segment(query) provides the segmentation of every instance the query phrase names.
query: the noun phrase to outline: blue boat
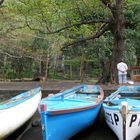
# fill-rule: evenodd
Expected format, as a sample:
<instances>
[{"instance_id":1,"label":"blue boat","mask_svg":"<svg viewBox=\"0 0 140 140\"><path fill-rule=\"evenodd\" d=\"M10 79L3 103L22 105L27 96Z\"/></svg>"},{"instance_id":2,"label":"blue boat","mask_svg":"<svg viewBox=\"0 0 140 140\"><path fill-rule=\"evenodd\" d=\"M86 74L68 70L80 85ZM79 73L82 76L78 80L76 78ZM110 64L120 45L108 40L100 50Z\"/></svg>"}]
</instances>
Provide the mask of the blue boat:
<instances>
[{"instance_id":1,"label":"blue boat","mask_svg":"<svg viewBox=\"0 0 140 140\"><path fill-rule=\"evenodd\" d=\"M103 107L106 121L108 125L114 132L118 138L120 140L134 140L139 134L140 136L140 86L123 86L119 88L118 89L118 90L113 93L108 97L104 100Z\"/></svg>"},{"instance_id":2,"label":"blue boat","mask_svg":"<svg viewBox=\"0 0 140 140\"><path fill-rule=\"evenodd\" d=\"M84 129L92 125L95 121L100 111L104 95L104 93L101 87L97 85L80 85L65 91L56 94L50 97L45 98L41 100L40 104L39 111L41 117L42 127L43 136L43 140L67 140L74 135Z\"/></svg>"}]
</instances>

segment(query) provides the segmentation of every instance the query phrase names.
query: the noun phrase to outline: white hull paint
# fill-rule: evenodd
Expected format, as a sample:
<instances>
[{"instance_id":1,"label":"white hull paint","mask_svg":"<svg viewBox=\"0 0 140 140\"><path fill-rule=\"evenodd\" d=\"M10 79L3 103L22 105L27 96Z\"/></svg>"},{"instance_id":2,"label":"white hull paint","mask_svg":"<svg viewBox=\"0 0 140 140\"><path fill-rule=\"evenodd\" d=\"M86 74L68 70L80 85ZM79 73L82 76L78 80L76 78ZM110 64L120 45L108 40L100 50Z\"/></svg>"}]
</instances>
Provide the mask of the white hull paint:
<instances>
[{"instance_id":1,"label":"white hull paint","mask_svg":"<svg viewBox=\"0 0 140 140\"><path fill-rule=\"evenodd\" d=\"M105 118L106 122L108 125L114 132L118 137L120 140L121 140L121 139L123 136L123 126L122 128L123 124L122 117L121 116L119 112L120 111L105 109L104 107ZM118 116L118 120L120 121L117 121L117 117L115 116Z\"/></svg>"},{"instance_id":2,"label":"white hull paint","mask_svg":"<svg viewBox=\"0 0 140 140\"><path fill-rule=\"evenodd\" d=\"M129 111L129 109L126 117L126 120L125 118L123 122L123 118L120 112L120 110L111 110L104 107L105 118L108 125L114 132L119 139L120 140L134 140L139 134L140 136L140 111Z\"/></svg>"},{"instance_id":3,"label":"white hull paint","mask_svg":"<svg viewBox=\"0 0 140 140\"><path fill-rule=\"evenodd\" d=\"M139 134L140 136L140 86L121 86L114 92L109 96L105 98L103 105L106 121L110 128L112 129L119 139L120 140L134 140Z\"/></svg>"},{"instance_id":4,"label":"white hull paint","mask_svg":"<svg viewBox=\"0 0 140 140\"><path fill-rule=\"evenodd\" d=\"M1 110L0 111L0 139L3 139L16 130L27 121L33 116L37 109L40 101L41 99L41 92L38 93L40 94L37 94L31 98L13 107Z\"/></svg>"}]
</instances>

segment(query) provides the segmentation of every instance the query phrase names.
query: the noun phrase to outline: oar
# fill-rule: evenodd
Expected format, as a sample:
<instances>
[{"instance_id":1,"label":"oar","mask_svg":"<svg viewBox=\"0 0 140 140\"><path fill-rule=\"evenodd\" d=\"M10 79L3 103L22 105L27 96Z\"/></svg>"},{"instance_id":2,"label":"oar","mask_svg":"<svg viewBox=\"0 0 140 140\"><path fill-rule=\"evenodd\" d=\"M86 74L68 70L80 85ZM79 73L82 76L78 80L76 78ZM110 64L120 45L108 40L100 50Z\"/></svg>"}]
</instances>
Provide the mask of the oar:
<instances>
[{"instance_id":1,"label":"oar","mask_svg":"<svg viewBox=\"0 0 140 140\"><path fill-rule=\"evenodd\" d=\"M120 93L120 90L119 89L113 93L108 97L106 97L106 98L103 102L103 103L110 104L113 99Z\"/></svg>"}]
</instances>

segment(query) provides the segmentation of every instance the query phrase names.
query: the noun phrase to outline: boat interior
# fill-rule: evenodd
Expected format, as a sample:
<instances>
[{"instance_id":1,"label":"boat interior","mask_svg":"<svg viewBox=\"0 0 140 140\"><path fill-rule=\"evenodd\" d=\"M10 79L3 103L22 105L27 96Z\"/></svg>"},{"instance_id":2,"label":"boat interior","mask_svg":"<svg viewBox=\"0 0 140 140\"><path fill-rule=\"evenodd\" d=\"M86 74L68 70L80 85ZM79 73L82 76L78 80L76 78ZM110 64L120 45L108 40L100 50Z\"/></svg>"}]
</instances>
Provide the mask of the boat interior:
<instances>
[{"instance_id":1,"label":"boat interior","mask_svg":"<svg viewBox=\"0 0 140 140\"><path fill-rule=\"evenodd\" d=\"M67 94L63 94L55 95L49 98L46 98L48 107L48 110L54 110L70 108L81 107L95 105L97 104L97 100L99 99L100 95L99 91L95 92L89 92L78 90L76 91L74 91ZM45 98L44 101L45 103ZM50 107L49 105L50 103Z\"/></svg>"},{"instance_id":2,"label":"boat interior","mask_svg":"<svg viewBox=\"0 0 140 140\"><path fill-rule=\"evenodd\" d=\"M119 97L120 96L119 98L126 98L136 99L140 100L140 91L123 91L119 93Z\"/></svg>"},{"instance_id":3,"label":"boat interior","mask_svg":"<svg viewBox=\"0 0 140 140\"><path fill-rule=\"evenodd\" d=\"M111 106L115 106L120 104L121 102L125 101L129 103L129 105L134 106L132 105L139 106L140 104L140 91L135 91L137 90L133 91L122 91L117 94L114 98L106 102L103 103L107 103L107 105Z\"/></svg>"},{"instance_id":4,"label":"boat interior","mask_svg":"<svg viewBox=\"0 0 140 140\"><path fill-rule=\"evenodd\" d=\"M68 96L67 95L67 99L72 99L85 100L92 100L92 101L97 99L99 97L100 93L98 92L88 92L82 91L79 91L75 92L75 93Z\"/></svg>"}]
</instances>

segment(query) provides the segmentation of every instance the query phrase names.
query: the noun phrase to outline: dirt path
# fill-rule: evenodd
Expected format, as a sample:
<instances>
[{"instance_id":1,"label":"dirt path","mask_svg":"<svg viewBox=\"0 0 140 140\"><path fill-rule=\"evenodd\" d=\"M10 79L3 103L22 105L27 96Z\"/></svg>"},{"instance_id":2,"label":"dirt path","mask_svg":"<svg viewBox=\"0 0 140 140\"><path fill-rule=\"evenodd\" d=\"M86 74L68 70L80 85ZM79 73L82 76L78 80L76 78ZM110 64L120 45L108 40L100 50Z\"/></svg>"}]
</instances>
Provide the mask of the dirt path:
<instances>
[{"instance_id":1,"label":"dirt path","mask_svg":"<svg viewBox=\"0 0 140 140\"><path fill-rule=\"evenodd\" d=\"M31 81L27 81L29 82L0 82L0 90L27 90L40 86L42 87L42 90L63 90L68 89L75 86L80 85L80 82L76 81L47 81L43 83L39 82ZM103 89L108 90L114 90L118 87L114 85L100 85ZM89 84L95 84L93 83L86 83Z\"/></svg>"}]
</instances>

